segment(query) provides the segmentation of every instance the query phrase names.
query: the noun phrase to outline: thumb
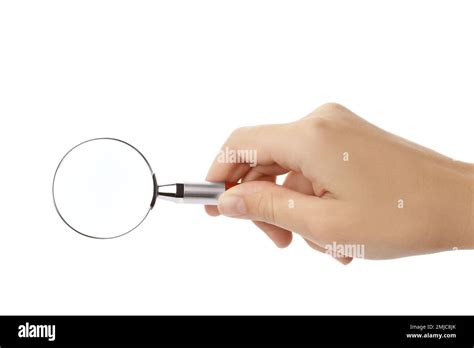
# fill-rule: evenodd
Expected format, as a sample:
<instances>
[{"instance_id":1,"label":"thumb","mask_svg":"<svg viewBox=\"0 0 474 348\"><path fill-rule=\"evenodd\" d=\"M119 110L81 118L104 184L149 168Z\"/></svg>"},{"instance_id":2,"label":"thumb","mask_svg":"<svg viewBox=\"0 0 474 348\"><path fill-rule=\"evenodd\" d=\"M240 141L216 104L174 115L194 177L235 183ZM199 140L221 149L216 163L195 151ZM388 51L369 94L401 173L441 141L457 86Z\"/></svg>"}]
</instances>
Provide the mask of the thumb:
<instances>
[{"instance_id":1,"label":"thumb","mask_svg":"<svg viewBox=\"0 0 474 348\"><path fill-rule=\"evenodd\" d=\"M312 217L325 216L323 212L324 204L320 198L300 193L267 181L250 181L236 186L222 194L219 200L218 208L221 214L230 217L247 219L257 221L261 221L278 226L291 231L297 232L305 236L310 236L310 220L314 223L319 219L310 219Z\"/></svg>"}]
</instances>

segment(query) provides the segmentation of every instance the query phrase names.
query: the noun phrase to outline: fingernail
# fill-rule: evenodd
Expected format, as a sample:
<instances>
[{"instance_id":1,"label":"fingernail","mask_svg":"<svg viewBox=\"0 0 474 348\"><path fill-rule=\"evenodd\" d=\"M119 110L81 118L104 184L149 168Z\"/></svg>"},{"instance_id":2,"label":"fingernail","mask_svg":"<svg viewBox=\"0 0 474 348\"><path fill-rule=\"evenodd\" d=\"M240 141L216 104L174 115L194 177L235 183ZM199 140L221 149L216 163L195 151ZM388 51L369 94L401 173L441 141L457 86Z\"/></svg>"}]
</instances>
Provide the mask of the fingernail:
<instances>
[{"instance_id":1,"label":"fingernail","mask_svg":"<svg viewBox=\"0 0 474 348\"><path fill-rule=\"evenodd\" d=\"M218 209L223 215L231 217L240 216L245 215L247 211L244 200L240 196L230 195L228 196L224 195L219 201Z\"/></svg>"}]
</instances>

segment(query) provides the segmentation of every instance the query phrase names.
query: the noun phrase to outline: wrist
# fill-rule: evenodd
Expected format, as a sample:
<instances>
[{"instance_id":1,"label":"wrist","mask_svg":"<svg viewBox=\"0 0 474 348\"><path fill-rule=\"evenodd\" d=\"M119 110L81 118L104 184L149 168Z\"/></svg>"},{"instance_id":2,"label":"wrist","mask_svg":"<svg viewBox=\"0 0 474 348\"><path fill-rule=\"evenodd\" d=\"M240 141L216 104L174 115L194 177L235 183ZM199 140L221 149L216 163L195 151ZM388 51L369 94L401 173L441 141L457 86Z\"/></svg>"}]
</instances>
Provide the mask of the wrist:
<instances>
[{"instance_id":1,"label":"wrist","mask_svg":"<svg viewBox=\"0 0 474 348\"><path fill-rule=\"evenodd\" d=\"M474 249L474 164L455 161L453 164L453 171L451 181L447 187L451 191L450 200L451 209L449 213L448 219L453 222L453 226L455 226L453 233L457 236L458 246L459 249Z\"/></svg>"},{"instance_id":2,"label":"wrist","mask_svg":"<svg viewBox=\"0 0 474 348\"><path fill-rule=\"evenodd\" d=\"M467 177L467 188L470 193L470 213L468 217L467 229L467 233L469 237L468 248L470 249L474 249L474 163L468 164Z\"/></svg>"},{"instance_id":3,"label":"wrist","mask_svg":"<svg viewBox=\"0 0 474 348\"><path fill-rule=\"evenodd\" d=\"M433 250L441 251L445 251L461 249L474 249L473 197L474 173L474 165L445 158L438 158L435 160L430 160L428 166L424 168L425 175L423 180L425 200L423 204L429 211L426 222L431 232L436 240Z\"/></svg>"}]
</instances>

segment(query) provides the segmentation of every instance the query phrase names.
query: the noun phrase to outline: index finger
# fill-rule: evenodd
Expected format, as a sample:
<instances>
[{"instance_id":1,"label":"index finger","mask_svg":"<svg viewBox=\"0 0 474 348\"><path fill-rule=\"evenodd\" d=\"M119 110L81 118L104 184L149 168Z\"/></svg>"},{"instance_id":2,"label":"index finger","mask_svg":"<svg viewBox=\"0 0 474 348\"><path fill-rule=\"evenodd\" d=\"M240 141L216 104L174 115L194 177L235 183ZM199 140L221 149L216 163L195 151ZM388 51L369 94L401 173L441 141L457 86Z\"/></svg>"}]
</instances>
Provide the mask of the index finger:
<instances>
[{"instance_id":1,"label":"index finger","mask_svg":"<svg viewBox=\"0 0 474 348\"><path fill-rule=\"evenodd\" d=\"M209 170L206 180L211 181L227 181L236 182L247 174L253 166L260 165L266 166L276 164L284 169L300 172L300 167L299 158L297 155L297 145L299 141L293 123L285 124L265 125L239 128L232 133L221 148L221 152L214 160ZM245 161L244 154L254 154L254 162ZM234 155L233 157L227 158L222 158L223 151Z\"/></svg>"}]
</instances>

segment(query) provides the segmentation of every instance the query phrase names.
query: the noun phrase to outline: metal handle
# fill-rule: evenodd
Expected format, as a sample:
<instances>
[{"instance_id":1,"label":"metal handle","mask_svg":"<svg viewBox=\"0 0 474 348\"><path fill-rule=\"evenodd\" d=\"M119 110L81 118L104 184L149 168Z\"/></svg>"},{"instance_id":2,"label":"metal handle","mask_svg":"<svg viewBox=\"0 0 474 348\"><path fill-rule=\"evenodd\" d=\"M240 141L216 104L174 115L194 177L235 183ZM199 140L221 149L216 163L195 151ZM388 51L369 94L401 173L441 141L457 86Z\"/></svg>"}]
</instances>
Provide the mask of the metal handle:
<instances>
[{"instance_id":1,"label":"metal handle","mask_svg":"<svg viewBox=\"0 0 474 348\"><path fill-rule=\"evenodd\" d=\"M211 183L207 182L205 183L184 183L183 203L198 204L217 205L220 195L226 191L225 183Z\"/></svg>"},{"instance_id":2,"label":"metal handle","mask_svg":"<svg viewBox=\"0 0 474 348\"><path fill-rule=\"evenodd\" d=\"M158 185L156 190L157 194L157 198L180 203L217 205L219 197L223 193L229 188L235 185L222 182L215 183L215 182L204 182L200 183L177 183L165 185Z\"/></svg>"}]
</instances>

